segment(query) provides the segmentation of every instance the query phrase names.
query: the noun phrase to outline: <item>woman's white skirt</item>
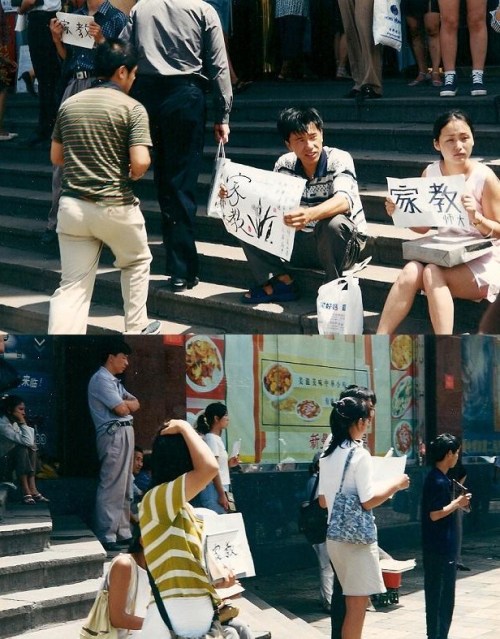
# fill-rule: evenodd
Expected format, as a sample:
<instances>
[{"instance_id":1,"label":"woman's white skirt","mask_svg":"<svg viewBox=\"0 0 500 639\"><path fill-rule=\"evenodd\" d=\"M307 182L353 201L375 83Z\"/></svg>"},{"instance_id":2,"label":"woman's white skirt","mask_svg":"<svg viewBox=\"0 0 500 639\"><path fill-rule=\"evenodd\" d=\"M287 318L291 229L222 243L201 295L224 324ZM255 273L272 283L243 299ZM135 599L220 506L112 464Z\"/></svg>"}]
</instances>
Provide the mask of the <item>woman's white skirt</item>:
<instances>
[{"instance_id":1,"label":"woman's white skirt","mask_svg":"<svg viewBox=\"0 0 500 639\"><path fill-rule=\"evenodd\" d=\"M327 539L327 550L345 596L367 596L386 592L379 560L379 551L377 543L369 544L354 544L335 541Z\"/></svg>"}]
</instances>

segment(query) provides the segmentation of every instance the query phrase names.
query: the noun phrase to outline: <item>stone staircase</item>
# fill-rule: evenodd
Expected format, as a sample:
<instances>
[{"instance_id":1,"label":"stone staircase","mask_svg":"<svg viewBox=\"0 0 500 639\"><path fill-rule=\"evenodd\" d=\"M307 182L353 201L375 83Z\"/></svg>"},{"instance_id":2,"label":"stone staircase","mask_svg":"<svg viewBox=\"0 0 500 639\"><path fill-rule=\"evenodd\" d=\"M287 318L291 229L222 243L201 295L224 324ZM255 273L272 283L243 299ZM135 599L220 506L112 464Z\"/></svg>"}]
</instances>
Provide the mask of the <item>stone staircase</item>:
<instances>
[{"instance_id":1,"label":"stone staircase","mask_svg":"<svg viewBox=\"0 0 500 639\"><path fill-rule=\"evenodd\" d=\"M10 504L8 508L3 510L0 522L0 639L66 639L76 636L91 606L102 579L103 570L107 570L106 554L94 536L76 516L55 516L53 522L49 510L42 506L14 506ZM320 639L325 636L320 630L287 610L273 608L252 591L246 591L242 596L235 599L234 603L240 610L240 618L251 627L257 637L267 631L271 631L273 639L286 639L299 636L303 639Z\"/></svg>"},{"instance_id":2,"label":"stone staircase","mask_svg":"<svg viewBox=\"0 0 500 639\"><path fill-rule=\"evenodd\" d=\"M56 519L53 523L49 510L42 506L25 506L9 505L0 522L0 638L24 636L23 634L57 622L61 623L85 617L94 599L101 580L106 553L94 536L77 518Z\"/></svg>"},{"instance_id":3,"label":"stone staircase","mask_svg":"<svg viewBox=\"0 0 500 639\"><path fill-rule=\"evenodd\" d=\"M432 149L432 122L439 113L450 108L463 108L470 113L476 126L475 154L500 174L499 140L500 126L500 76L494 76L488 85L489 95L483 98L462 97L451 100L440 99L432 88L408 88L401 79L386 81L385 98L360 104L341 98L345 85L333 82L299 83L286 86L272 82L255 83L245 95L236 97L232 118L230 142L225 153L234 161L270 169L284 149L275 129L276 116L280 109L291 104L312 104L319 109L325 120L325 144L349 150L354 159L371 237L365 251L373 260L360 276L365 312L365 332L374 332L388 291L403 264L401 242L417 236L410 231L393 227L386 215L383 204L386 176L401 177L418 176L427 163L435 158ZM240 297L252 280L242 250L225 230L221 221L206 216L206 204L215 149L210 126L207 126L207 143L199 186L199 202L197 238L201 262L201 283L195 289L178 294L169 292L163 272L164 253L161 241L159 209L155 198L151 171L136 185L146 219L153 258L148 307L151 317L162 319L164 333L200 332L291 333L317 333L315 297L323 276L321 272L297 269L295 276L303 296L297 302L249 307L241 304ZM56 248L42 249L39 242L50 206L51 172L47 149L26 149L22 143L35 124L34 103L30 96L12 96L8 102L7 119L9 130L19 131L18 141L0 143L0 329L28 333L42 333L47 331L48 299L58 284L60 267ZM93 297L88 333L123 330L119 275L112 267L112 254L104 251ZM487 305L457 300L455 333L474 332ZM431 333L425 296L418 296L411 313L399 330L407 332Z\"/></svg>"}]
</instances>

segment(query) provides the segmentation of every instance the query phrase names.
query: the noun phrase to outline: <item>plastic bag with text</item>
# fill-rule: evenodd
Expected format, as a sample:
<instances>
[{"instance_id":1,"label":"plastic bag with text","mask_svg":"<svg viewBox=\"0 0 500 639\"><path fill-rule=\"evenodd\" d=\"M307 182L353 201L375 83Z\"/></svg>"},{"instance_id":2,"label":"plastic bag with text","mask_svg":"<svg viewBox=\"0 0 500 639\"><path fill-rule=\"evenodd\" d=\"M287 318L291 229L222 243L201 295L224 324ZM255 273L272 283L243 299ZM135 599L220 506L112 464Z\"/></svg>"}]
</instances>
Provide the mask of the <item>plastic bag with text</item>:
<instances>
[{"instance_id":1,"label":"plastic bag with text","mask_svg":"<svg viewBox=\"0 0 500 639\"><path fill-rule=\"evenodd\" d=\"M402 41L402 22L401 15L400 0L374 0L373 13L373 36L375 44L382 44L394 48L398 51L401 51Z\"/></svg>"},{"instance_id":2,"label":"plastic bag with text","mask_svg":"<svg viewBox=\"0 0 500 639\"><path fill-rule=\"evenodd\" d=\"M320 335L346 334L363 334L363 309L362 296L358 278L350 274L322 285L318 291L317 304L318 330Z\"/></svg>"}]
</instances>

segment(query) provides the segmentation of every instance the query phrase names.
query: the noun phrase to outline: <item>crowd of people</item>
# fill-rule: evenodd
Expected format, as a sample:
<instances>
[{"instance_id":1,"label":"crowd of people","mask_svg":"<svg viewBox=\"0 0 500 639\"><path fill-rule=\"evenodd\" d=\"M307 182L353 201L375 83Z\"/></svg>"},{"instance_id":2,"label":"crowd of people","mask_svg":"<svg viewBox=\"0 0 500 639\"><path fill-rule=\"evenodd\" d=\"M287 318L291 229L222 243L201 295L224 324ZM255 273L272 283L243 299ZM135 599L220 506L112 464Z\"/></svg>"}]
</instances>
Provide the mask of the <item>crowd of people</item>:
<instances>
[{"instance_id":1,"label":"crowd of people","mask_svg":"<svg viewBox=\"0 0 500 639\"><path fill-rule=\"evenodd\" d=\"M204 553L204 529L209 517L219 517L231 511L229 468L240 464L238 455L229 458L221 435L229 424L227 407L219 401L207 405L192 425L181 419L169 419L160 427L147 457L134 440L134 416L141 408L139 400L125 389L120 377L127 368L132 349L121 338L109 338L102 351L102 364L88 383L88 405L94 425L100 469L96 498L94 531L106 551L116 554L102 583L109 596L109 618L119 637L138 636L212 636L217 639L259 639L271 637L267 631L257 637L235 612L225 620L221 592L235 584L235 576L228 570L222 579L213 582ZM363 512L374 522L372 511L399 491L408 489L410 481L406 473L384 480L375 480L372 461L365 437L375 415L377 399L373 390L354 384L345 388L331 407L330 434L319 453L306 492L308 498L316 498L329 515L324 541L314 546L320 564L320 603L331 615L332 639L361 639L366 609L371 596L386 592L380 562L384 554L379 547L374 523L370 537L358 537L360 523L356 511ZM465 489L466 471L460 461L461 441L447 432L436 437L426 449L430 467L421 493L421 520L427 636L432 639L447 637L453 614L456 570L470 570L461 561L462 515L469 510L472 495ZM3 395L0 405L0 456L9 459L26 506L49 501L36 489L36 444L32 427L27 423L25 401L13 392ZM332 524L340 508L344 516L342 537ZM341 493L352 502L348 509L338 498Z\"/></svg>"}]
</instances>

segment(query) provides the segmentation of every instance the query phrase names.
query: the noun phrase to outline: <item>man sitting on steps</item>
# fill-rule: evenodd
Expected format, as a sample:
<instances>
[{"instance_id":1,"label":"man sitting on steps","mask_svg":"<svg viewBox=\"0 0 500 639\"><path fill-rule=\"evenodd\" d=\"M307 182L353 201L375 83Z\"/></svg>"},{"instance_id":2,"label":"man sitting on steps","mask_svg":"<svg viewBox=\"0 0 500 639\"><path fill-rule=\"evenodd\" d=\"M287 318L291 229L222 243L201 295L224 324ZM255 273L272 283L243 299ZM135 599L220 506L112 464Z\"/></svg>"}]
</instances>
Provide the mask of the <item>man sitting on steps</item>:
<instances>
[{"instance_id":1,"label":"man sitting on steps","mask_svg":"<svg viewBox=\"0 0 500 639\"><path fill-rule=\"evenodd\" d=\"M325 269L325 282L341 277L342 272L353 265L366 242L367 226L359 194L353 161L350 154L340 149L323 146L323 120L315 108L287 108L280 113L277 124L286 146L290 152L280 157L273 170L287 175L303 177L307 180L299 208L285 214L285 223L297 231L290 261L290 266ZM286 263L278 257L242 241L242 246L254 277L258 285L244 294L242 301L247 304L291 301L298 298L298 293Z\"/></svg>"}]
</instances>

